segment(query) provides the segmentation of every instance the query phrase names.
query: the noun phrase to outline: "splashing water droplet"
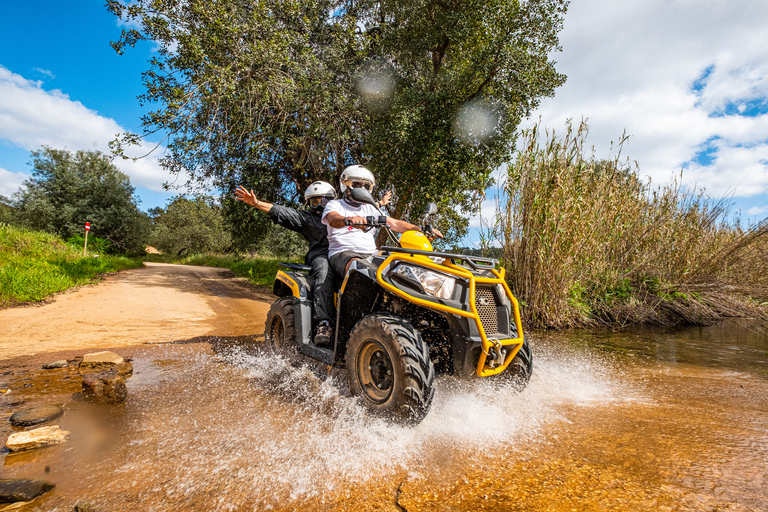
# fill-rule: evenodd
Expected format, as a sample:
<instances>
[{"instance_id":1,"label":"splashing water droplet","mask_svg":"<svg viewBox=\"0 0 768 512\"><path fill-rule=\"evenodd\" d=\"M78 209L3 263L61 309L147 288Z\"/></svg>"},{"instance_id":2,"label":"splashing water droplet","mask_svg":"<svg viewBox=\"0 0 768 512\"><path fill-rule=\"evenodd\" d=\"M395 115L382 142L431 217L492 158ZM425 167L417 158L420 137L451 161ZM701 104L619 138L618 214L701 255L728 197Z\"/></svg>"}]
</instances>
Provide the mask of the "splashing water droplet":
<instances>
[{"instance_id":1,"label":"splashing water droplet","mask_svg":"<svg viewBox=\"0 0 768 512\"><path fill-rule=\"evenodd\" d=\"M501 121L501 117L497 109L488 100L475 100L468 102L459 109L453 123L453 130L455 135L462 143L470 145L475 145L487 143L498 134Z\"/></svg>"},{"instance_id":2,"label":"splashing water droplet","mask_svg":"<svg viewBox=\"0 0 768 512\"><path fill-rule=\"evenodd\" d=\"M395 85L395 77L393 71L388 65L380 63L368 63L359 76L356 86L356 91L366 108L375 111L382 111L388 107L394 95Z\"/></svg>"}]
</instances>

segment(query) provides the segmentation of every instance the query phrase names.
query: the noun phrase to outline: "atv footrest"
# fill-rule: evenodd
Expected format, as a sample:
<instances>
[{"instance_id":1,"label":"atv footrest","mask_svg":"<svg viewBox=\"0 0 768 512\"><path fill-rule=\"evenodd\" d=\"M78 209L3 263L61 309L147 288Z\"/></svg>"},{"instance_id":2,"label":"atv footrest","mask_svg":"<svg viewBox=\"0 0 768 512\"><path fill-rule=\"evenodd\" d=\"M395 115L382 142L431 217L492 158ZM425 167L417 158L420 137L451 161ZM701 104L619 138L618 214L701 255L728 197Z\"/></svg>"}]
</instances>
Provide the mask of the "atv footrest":
<instances>
[{"instance_id":1,"label":"atv footrest","mask_svg":"<svg viewBox=\"0 0 768 512\"><path fill-rule=\"evenodd\" d=\"M295 263L283 262L276 264L280 267L288 268L289 269L298 271L311 272L313 267L307 265Z\"/></svg>"}]
</instances>

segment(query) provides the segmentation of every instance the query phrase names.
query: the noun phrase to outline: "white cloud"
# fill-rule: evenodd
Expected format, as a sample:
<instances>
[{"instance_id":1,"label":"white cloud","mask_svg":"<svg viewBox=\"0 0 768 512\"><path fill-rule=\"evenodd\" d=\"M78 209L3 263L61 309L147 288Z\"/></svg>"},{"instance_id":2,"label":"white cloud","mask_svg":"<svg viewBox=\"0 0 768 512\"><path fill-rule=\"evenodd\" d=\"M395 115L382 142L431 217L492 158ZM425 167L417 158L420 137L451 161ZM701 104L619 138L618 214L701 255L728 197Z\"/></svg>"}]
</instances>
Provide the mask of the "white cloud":
<instances>
[{"instance_id":1,"label":"white cloud","mask_svg":"<svg viewBox=\"0 0 768 512\"><path fill-rule=\"evenodd\" d=\"M704 186L711 195L720 196L732 190L736 198L768 193L768 117L764 107L768 99L768 33L764 29L764 21L768 16L768 3L756 0L747 0L736 5L716 0L696 0L629 2L604 2L596 0L581 0L570 4L561 38L563 53L554 55L559 70L568 76L568 82L550 99L545 99L532 117L531 124L541 117L544 126L562 134L567 117L577 121L587 117L590 128L590 139L600 157L608 156L611 141L617 141L624 131L631 136L621 154L639 162L641 174L649 176L657 183L665 182L685 167L683 178L685 184ZM710 161L694 159L709 141ZM763 106L751 116L734 114L740 111L747 114L754 105Z\"/></svg>"},{"instance_id":2,"label":"white cloud","mask_svg":"<svg viewBox=\"0 0 768 512\"><path fill-rule=\"evenodd\" d=\"M52 79L56 78L55 77L55 75L49 70L48 70L41 68L37 67L39 68L34 68L34 71L36 71L42 74L46 75Z\"/></svg>"},{"instance_id":3,"label":"white cloud","mask_svg":"<svg viewBox=\"0 0 768 512\"><path fill-rule=\"evenodd\" d=\"M96 150L109 153L108 143L125 130L113 120L102 116L77 101L72 100L60 90L49 91L43 90L41 82L28 80L0 66L0 139L5 139L14 145L29 151L36 150L45 145L58 149L79 150ZM136 161L115 159L114 164L130 177L132 185L162 193L162 182L173 180L173 176L158 164L164 148L161 147L148 157ZM148 144L146 148L134 148L137 155L144 154L153 146ZM7 188L5 176L1 174L3 189ZM4 171L12 175L23 175L19 172Z\"/></svg>"},{"instance_id":4,"label":"white cloud","mask_svg":"<svg viewBox=\"0 0 768 512\"><path fill-rule=\"evenodd\" d=\"M0 195L9 197L20 188L22 182L29 178L29 175L21 172L12 172L2 168L0 168Z\"/></svg>"}]
</instances>

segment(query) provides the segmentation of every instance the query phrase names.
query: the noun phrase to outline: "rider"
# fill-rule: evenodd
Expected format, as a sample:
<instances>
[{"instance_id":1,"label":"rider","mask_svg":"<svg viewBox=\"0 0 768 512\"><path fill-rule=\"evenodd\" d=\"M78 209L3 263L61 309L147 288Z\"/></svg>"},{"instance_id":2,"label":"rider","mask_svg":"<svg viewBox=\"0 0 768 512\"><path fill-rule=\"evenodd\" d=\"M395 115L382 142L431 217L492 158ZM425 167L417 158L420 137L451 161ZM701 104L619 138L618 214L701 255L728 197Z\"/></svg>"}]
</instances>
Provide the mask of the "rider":
<instances>
[{"instance_id":1,"label":"rider","mask_svg":"<svg viewBox=\"0 0 768 512\"><path fill-rule=\"evenodd\" d=\"M314 341L315 345L328 345L331 341L332 330L330 323L333 310L331 280L329 274L327 227L321 222L321 215L326 204L335 197L336 193L332 185L323 181L316 181L307 188L304 195L309 210L300 210L273 204L257 200L254 193L241 186L235 191L236 198L268 214L272 222L302 235L309 242L309 250L305 258L305 264L312 266L312 273L314 278L313 291L315 330Z\"/></svg>"},{"instance_id":2,"label":"rider","mask_svg":"<svg viewBox=\"0 0 768 512\"><path fill-rule=\"evenodd\" d=\"M378 218L380 214L376 208L368 204L357 202L351 196L351 189L363 187L371 193L375 185L375 179L372 173L365 167L361 165L353 165L344 169L341 175L340 184L343 198L328 202L322 215L322 222L328 226L329 254L329 260L332 268L339 276L345 276L352 262L356 259L364 259L373 255L377 249L373 231L365 231L365 226L349 226L345 224L345 219L354 224L366 224L366 216L374 216ZM411 230L421 231L420 227L401 220L387 217L387 223L393 231L400 233ZM442 238L442 234L434 228L432 234Z\"/></svg>"}]
</instances>

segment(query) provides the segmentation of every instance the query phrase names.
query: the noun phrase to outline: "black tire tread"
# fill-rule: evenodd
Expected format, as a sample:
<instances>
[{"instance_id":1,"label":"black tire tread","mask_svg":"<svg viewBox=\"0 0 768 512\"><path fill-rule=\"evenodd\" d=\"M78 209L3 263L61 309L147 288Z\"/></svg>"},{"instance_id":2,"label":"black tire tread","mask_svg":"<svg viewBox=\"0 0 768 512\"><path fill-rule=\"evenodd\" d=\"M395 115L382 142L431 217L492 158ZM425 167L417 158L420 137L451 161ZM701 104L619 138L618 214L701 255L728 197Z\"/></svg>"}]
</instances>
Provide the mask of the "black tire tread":
<instances>
[{"instance_id":1,"label":"black tire tread","mask_svg":"<svg viewBox=\"0 0 768 512\"><path fill-rule=\"evenodd\" d=\"M296 340L296 333L294 307L292 297L282 297L274 302L271 306L266 318L264 335L271 347L278 352L287 352L291 353L295 352ZM291 340L293 341L286 344L295 348L293 350L287 350L288 347L280 347L272 338L271 328L276 316L280 316L284 326L286 340Z\"/></svg>"},{"instance_id":2,"label":"black tire tread","mask_svg":"<svg viewBox=\"0 0 768 512\"><path fill-rule=\"evenodd\" d=\"M395 340L399 349L399 355L405 379L397 408L392 414L397 420L414 424L419 422L426 416L434 398L434 389L435 369L429 355L429 348L423 341L419 332L407 320L392 314L378 311L359 320L350 333L350 340L359 332L370 329L379 329L386 335ZM354 355L347 352L347 362L348 368L354 367Z\"/></svg>"}]
</instances>

